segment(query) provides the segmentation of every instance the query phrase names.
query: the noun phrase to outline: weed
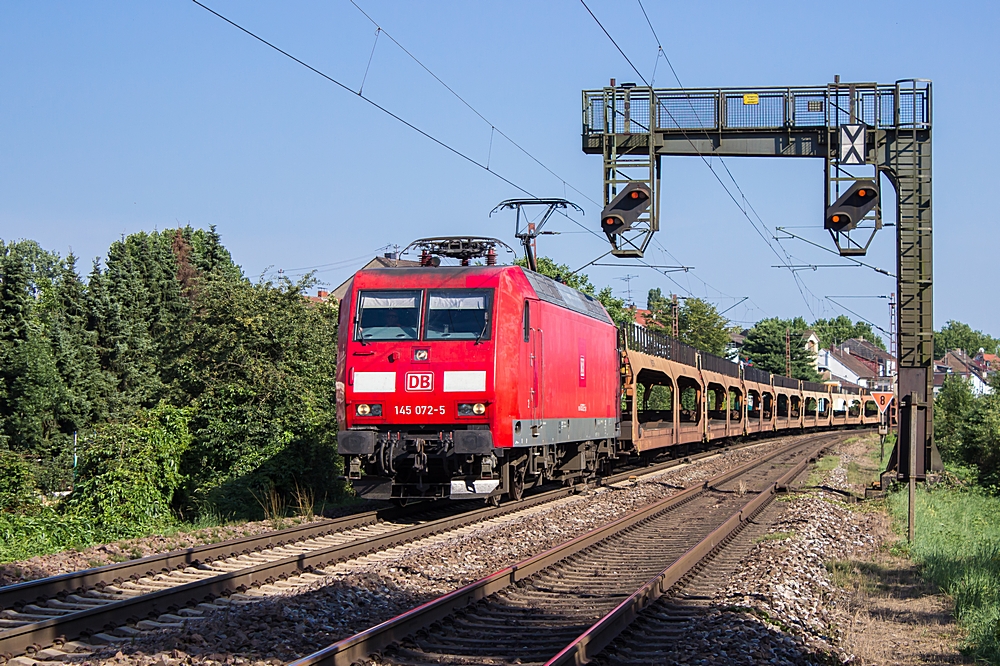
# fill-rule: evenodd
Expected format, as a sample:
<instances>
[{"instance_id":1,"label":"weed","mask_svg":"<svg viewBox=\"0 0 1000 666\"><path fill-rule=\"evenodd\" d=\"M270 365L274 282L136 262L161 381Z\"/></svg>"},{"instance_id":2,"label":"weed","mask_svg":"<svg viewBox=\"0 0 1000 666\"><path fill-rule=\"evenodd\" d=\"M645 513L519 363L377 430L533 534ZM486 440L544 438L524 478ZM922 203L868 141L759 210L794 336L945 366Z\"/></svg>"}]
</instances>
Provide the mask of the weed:
<instances>
[{"instance_id":1,"label":"weed","mask_svg":"<svg viewBox=\"0 0 1000 666\"><path fill-rule=\"evenodd\" d=\"M765 534L759 537L755 541L755 543L759 543L769 541L777 541L786 540L794 537L795 533L794 531L780 531Z\"/></svg>"},{"instance_id":2,"label":"weed","mask_svg":"<svg viewBox=\"0 0 1000 666\"><path fill-rule=\"evenodd\" d=\"M814 464L807 481L807 486L816 486L821 485L826 477L826 473L840 466L840 456L834 455L828 455L821 458Z\"/></svg>"},{"instance_id":3,"label":"weed","mask_svg":"<svg viewBox=\"0 0 1000 666\"><path fill-rule=\"evenodd\" d=\"M314 516L315 500L315 495L312 489L307 487L300 487L297 481L295 483L294 497L296 502L298 516L306 520L312 520Z\"/></svg>"},{"instance_id":4,"label":"weed","mask_svg":"<svg viewBox=\"0 0 1000 666\"><path fill-rule=\"evenodd\" d=\"M955 600L955 616L966 631L964 650L972 656L990 663L1000 663L1000 499L980 492L941 487L929 491L921 487L917 492L915 537L914 544L899 544L899 554L907 554L919 564L924 578L945 590ZM899 492L892 496L890 502L898 529L905 530L907 505L906 492Z\"/></svg>"},{"instance_id":5,"label":"weed","mask_svg":"<svg viewBox=\"0 0 1000 666\"><path fill-rule=\"evenodd\" d=\"M262 509L264 514L264 518L271 523L272 529L279 530L284 528L287 509L286 500L282 497L273 484L269 484L266 491L262 491L261 496L259 496L255 493L251 493Z\"/></svg>"}]
</instances>

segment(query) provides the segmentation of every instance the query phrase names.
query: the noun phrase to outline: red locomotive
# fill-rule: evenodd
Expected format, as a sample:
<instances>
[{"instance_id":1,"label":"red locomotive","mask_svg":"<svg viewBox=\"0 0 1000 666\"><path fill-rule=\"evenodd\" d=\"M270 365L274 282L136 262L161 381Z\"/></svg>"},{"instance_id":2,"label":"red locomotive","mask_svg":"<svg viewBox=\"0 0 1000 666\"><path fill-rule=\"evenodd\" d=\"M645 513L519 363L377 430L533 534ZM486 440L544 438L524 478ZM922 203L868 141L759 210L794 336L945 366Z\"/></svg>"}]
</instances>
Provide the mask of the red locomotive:
<instances>
[{"instance_id":1,"label":"red locomotive","mask_svg":"<svg viewBox=\"0 0 1000 666\"><path fill-rule=\"evenodd\" d=\"M526 485L593 477L606 471L616 457L759 433L879 423L877 406L859 390L805 382L744 367L634 325L617 329L605 309L594 298L520 266L495 266L495 239L418 240L424 250L419 267L360 270L352 279L340 308L337 391L339 452L347 457L348 475L360 496L377 499L520 497ZM461 259L462 266L441 266L436 254ZM485 266L468 265L476 257L486 258Z\"/></svg>"},{"instance_id":2,"label":"red locomotive","mask_svg":"<svg viewBox=\"0 0 1000 666\"><path fill-rule=\"evenodd\" d=\"M598 462L612 452L618 434L620 382L616 327L597 299L518 266L435 266L426 253L423 267L363 270L356 274L340 307L338 391L339 420L346 428L338 434L339 453L349 456L349 475L360 495L375 498L462 498L521 495L526 480L564 479L595 473Z\"/></svg>"}]
</instances>

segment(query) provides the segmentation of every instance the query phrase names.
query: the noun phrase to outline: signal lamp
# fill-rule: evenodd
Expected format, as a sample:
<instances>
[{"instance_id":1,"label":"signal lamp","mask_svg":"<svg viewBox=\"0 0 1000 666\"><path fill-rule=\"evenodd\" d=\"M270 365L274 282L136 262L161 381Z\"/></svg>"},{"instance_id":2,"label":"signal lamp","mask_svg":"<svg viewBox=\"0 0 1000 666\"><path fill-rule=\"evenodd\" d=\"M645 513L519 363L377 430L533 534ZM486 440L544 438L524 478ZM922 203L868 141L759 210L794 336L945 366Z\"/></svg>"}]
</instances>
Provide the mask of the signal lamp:
<instances>
[{"instance_id":1,"label":"signal lamp","mask_svg":"<svg viewBox=\"0 0 1000 666\"><path fill-rule=\"evenodd\" d=\"M476 403L473 407L474 414L479 415L483 415L486 410L485 404L481 403Z\"/></svg>"},{"instance_id":2,"label":"signal lamp","mask_svg":"<svg viewBox=\"0 0 1000 666\"><path fill-rule=\"evenodd\" d=\"M425 349L415 349L413 357L415 361L427 361L429 357L429 350Z\"/></svg>"},{"instance_id":3,"label":"signal lamp","mask_svg":"<svg viewBox=\"0 0 1000 666\"><path fill-rule=\"evenodd\" d=\"M641 182L631 182L615 196L602 211L602 229L609 238L614 234L621 234L629 230L649 207L651 191L647 185Z\"/></svg>"},{"instance_id":4,"label":"signal lamp","mask_svg":"<svg viewBox=\"0 0 1000 666\"><path fill-rule=\"evenodd\" d=\"M377 417L382 416L382 404L371 404L371 405L362 403L357 405L356 410L356 414L360 416L373 416Z\"/></svg>"},{"instance_id":5,"label":"signal lamp","mask_svg":"<svg viewBox=\"0 0 1000 666\"><path fill-rule=\"evenodd\" d=\"M847 232L857 227L858 223L878 204L878 191L873 180L858 180L826 210L826 217L825 228L837 232Z\"/></svg>"}]
</instances>

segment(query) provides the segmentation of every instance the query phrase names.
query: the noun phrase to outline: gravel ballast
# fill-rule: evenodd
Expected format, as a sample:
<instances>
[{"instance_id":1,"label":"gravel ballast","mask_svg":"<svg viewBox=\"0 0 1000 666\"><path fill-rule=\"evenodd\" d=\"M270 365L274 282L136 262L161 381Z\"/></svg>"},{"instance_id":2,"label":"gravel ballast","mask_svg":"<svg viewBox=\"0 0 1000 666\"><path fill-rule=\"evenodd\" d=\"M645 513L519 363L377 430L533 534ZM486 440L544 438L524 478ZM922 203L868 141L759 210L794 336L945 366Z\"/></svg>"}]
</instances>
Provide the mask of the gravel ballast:
<instances>
[{"instance_id":1,"label":"gravel ballast","mask_svg":"<svg viewBox=\"0 0 1000 666\"><path fill-rule=\"evenodd\" d=\"M206 611L203 618L191 618L181 627L142 632L126 644L105 647L86 658L89 664L154 664L178 660L188 663L262 663L291 660L377 624L426 601L559 544L628 513L787 444L790 438L783 438L731 451L612 487L602 488L340 564L313 574L232 597L224 611Z\"/></svg>"}]
</instances>

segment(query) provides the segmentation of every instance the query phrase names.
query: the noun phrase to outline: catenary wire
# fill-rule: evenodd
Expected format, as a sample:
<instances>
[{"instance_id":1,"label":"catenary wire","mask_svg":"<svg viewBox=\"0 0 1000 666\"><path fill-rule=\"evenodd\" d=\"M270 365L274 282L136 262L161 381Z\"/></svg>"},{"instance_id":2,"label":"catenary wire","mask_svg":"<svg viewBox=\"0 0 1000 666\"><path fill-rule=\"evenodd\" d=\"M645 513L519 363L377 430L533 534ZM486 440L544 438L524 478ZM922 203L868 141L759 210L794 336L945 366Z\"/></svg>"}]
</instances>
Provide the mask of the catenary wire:
<instances>
[{"instance_id":1,"label":"catenary wire","mask_svg":"<svg viewBox=\"0 0 1000 666\"><path fill-rule=\"evenodd\" d=\"M530 197L537 198L537 196L501 174L415 125L383 106L322 71L309 64L197 0L190 1L249 36L346 91L358 97L375 108L462 159L486 171L507 184ZM600 234L584 225L560 210L559 212L567 219L596 237L601 238ZM658 272L677 284L667 273L652 266L640 259L641 264ZM382 30L395 44L394 39Z\"/></svg>"},{"instance_id":2,"label":"catenary wire","mask_svg":"<svg viewBox=\"0 0 1000 666\"><path fill-rule=\"evenodd\" d=\"M598 202L560 176L535 156L500 129L490 120L436 74L389 33L354 0L350 0L351 4L369 21L418 65L492 129L551 175L568 187L598 206Z\"/></svg>"},{"instance_id":3,"label":"catenary wire","mask_svg":"<svg viewBox=\"0 0 1000 666\"><path fill-rule=\"evenodd\" d=\"M785 256L784 260L762 230L758 226L753 220L719 176L706 157L701 152L690 138L685 130L681 129L682 134L695 150L698 155L710 170L716 179L743 214L756 232L775 255L783 264L790 265L791 261L787 254L782 246L782 252ZM651 88L650 84L639 70L589 7L584 0L580 0L584 7L615 47L644 83L647 86ZM796 274L792 272L792 277L801 296L807 308L813 317L815 314L803 290L810 292L814 299L819 300L804 284ZM736 182L737 189L740 193L740 196L746 204L754 213L760 222L760 226L766 227L760 217L746 198L738 184ZM669 110L665 108L665 111L678 126L680 129L680 123L675 120ZM726 170L730 177L736 183L735 179L726 166ZM655 31L654 32L654 38L656 38ZM642 12L645 14L644 7Z\"/></svg>"}]
</instances>

